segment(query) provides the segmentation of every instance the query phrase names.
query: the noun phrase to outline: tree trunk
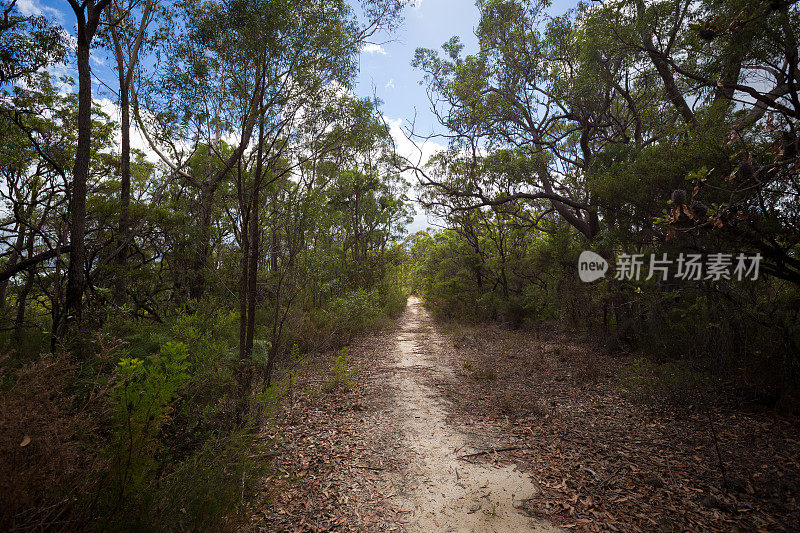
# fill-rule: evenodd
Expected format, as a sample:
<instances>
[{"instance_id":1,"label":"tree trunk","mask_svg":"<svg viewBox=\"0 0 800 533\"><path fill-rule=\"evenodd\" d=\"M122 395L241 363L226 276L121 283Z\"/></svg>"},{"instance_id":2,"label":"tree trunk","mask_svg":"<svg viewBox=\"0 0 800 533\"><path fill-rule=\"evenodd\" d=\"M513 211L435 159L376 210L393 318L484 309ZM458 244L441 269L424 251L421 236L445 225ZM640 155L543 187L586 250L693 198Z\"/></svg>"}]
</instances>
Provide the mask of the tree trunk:
<instances>
[{"instance_id":1,"label":"tree trunk","mask_svg":"<svg viewBox=\"0 0 800 533\"><path fill-rule=\"evenodd\" d=\"M247 213L242 212L242 251L241 268L240 291L240 316L239 339L239 348L240 360L245 360L246 356L247 314L248 307L247 304L248 276L249 254L249 234L248 230L249 218L249 206L247 206Z\"/></svg>"},{"instance_id":2,"label":"tree trunk","mask_svg":"<svg viewBox=\"0 0 800 533\"><path fill-rule=\"evenodd\" d=\"M116 255L116 261L122 271L128 256L127 238L129 234L130 226L129 210L131 185L130 180L130 111L129 86L118 36L116 31L112 31L115 47L117 51L117 59L119 75L120 104L121 112L121 124L120 199L119 232L118 243L115 247ZM114 288L114 298L120 304L124 299L124 280L122 275L115 275L116 281Z\"/></svg>"},{"instance_id":3,"label":"tree trunk","mask_svg":"<svg viewBox=\"0 0 800 533\"><path fill-rule=\"evenodd\" d=\"M242 268L242 292L240 304L240 359L241 365L238 378L239 394L239 406L237 417L240 421L247 407L252 388L253 369L252 360L254 337L260 228L259 221L259 210L261 179L263 170L264 117L262 110L259 122L259 132L255 174L253 178L253 187L248 206L249 216L242 218L245 222L242 234L242 239L247 245L243 255ZM263 91L259 102L263 108ZM242 190L241 198L245 197Z\"/></svg>"},{"instance_id":4,"label":"tree trunk","mask_svg":"<svg viewBox=\"0 0 800 533\"><path fill-rule=\"evenodd\" d=\"M279 252L278 248L279 246L277 228L275 224L273 224L270 231L271 235L270 265L271 272L278 272L278 256Z\"/></svg>"},{"instance_id":5,"label":"tree trunk","mask_svg":"<svg viewBox=\"0 0 800 533\"><path fill-rule=\"evenodd\" d=\"M212 185L207 182L202 182L200 189L200 211L199 215L200 221L199 235L197 246L190 276L190 298L197 300L202 299L205 289L207 264L210 253L210 234L212 209L216 186Z\"/></svg>"},{"instance_id":6,"label":"tree trunk","mask_svg":"<svg viewBox=\"0 0 800 533\"><path fill-rule=\"evenodd\" d=\"M21 222L17 222L16 227L17 237L11 254L8 260L4 265L4 268L11 268L15 267L19 258L19 251L24 243L24 237L25 233ZM0 280L0 310L5 310L7 302L6 296L9 279Z\"/></svg>"},{"instance_id":7,"label":"tree trunk","mask_svg":"<svg viewBox=\"0 0 800 533\"><path fill-rule=\"evenodd\" d=\"M129 55L127 67L125 63L124 54L119 32L116 27L111 26L111 33L117 64L121 114L121 154L120 175L121 181L119 230L121 248L118 253L118 257L122 263L127 256L126 238L130 230L129 206L130 202L130 99L132 79L140 48L144 39L144 34L149 23L154 0L147 0L133 46L128 48ZM110 3L107 7L106 16L108 23L112 22L113 16ZM119 7L116 12L121 15Z\"/></svg>"},{"instance_id":8,"label":"tree trunk","mask_svg":"<svg viewBox=\"0 0 800 533\"><path fill-rule=\"evenodd\" d=\"M17 312L14 327L14 335L18 337L21 333L24 324L25 310L26 302L34 283L35 275L35 269L32 265L27 271L25 284L19 294L17 305ZM33 230L30 230L27 240L27 252L29 257L33 255L35 236Z\"/></svg>"},{"instance_id":9,"label":"tree trunk","mask_svg":"<svg viewBox=\"0 0 800 533\"><path fill-rule=\"evenodd\" d=\"M244 204L244 184L240 171L240 195L242 215L242 254L241 265L242 271L240 283L240 295L239 354L240 366L237 378L238 394L236 415L237 423L241 423L248 405L251 377L251 366L246 347L248 316L248 289L249 241L250 206Z\"/></svg>"},{"instance_id":10,"label":"tree trunk","mask_svg":"<svg viewBox=\"0 0 800 533\"><path fill-rule=\"evenodd\" d=\"M63 333L73 323L79 324L82 316L82 299L86 284L85 273L85 237L87 182L89 168L91 132L91 109L92 103L90 63L90 38L82 10L76 13L78 21L77 60L79 85L78 102L78 138L69 203L70 223L70 248L64 316L62 320Z\"/></svg>"},{"instance_id":11,"label":"tree trunk","mask_svg":"<svg viewBox=\"0 0 800 533\"><path fill-rule=\"evenodd\" d=\"M55 267L53 275L54 279L53 288L53 292L51 298L51 313L52 319L50 341L50 349L51 353L55 353L59 340L59 333L61 330L62 310L63 308L61 304L62 298L62 265L61 256L62 250L60 244L57 244L55 252Z\"/></svg>"},{"instance_id":12,"label":"tree trunk","mask_svg":"<svg viewBox=\"0 0 800 533\"><path fill-rule=\"evenodd\" d=\"M643 0L637 0L636 4L638 19L637 24L642 46L656 69L664 84L664 88L668 98L673 104L687 124L692 124L695 120L694 114L680 91L667 61L662 53L657 49L653 39L653 36L645 26L644 23L646 12L645 4Z\"/></svg>"},{"instance_id":13,"label":"tree trunk","mask_svg":"<svg viewBox=\"0 0 800 533\"><path fill-rule=\"evenodd\" d=\"M262 168L259 160L257 168L251 205L251 212L249 246L249 263L247 268L248 282L247 291L248 307L247 312L248 316L246 344L245 349L248 356L252 356L254 336L256 306L257 286L257 278L258 268L260 232L259 217L260 188L261 182L260 175Z\"/></svg>"},{"instance_id":14,"label":"tree trunk","mask_svg":"<svg viewBox=\"0 0 800 533\"><path fill-rule=\"evenodd\" d=\"M125 63L123 49L119 33L116 27L111 27L111 35L117 62L121 115L121 144L120 177L121 182L120 199L119 234L118 244L115 248L117 262L122 268L125 264L128 256L128 248L130 240L130 192L131 188L130 177L130 100L131 84L135 66L138 61L138 55L149 20L153 5L153 0L147 0L145 5L135 41L132 48L128 47L129 56L127 67ZM124 297L124 283L123 276L116 276L118 281L115 285L115 297L119 303ZM113 20L110 4L106 12L109 23Z\"/></svg>"},{"instance_id":15,"label":"tree trunk","mask_svg":"<svg viewBox=\"0 0 800 533\"><path fill-rule=\"evenodd\" d=\"M70 233L70 246L67 285L64 306L65 310L60 324L61 338L65 335L72 324L79 324L81 320L83 295L86 287L85 262L86 257L85 242L87 184L91 151L91 125L92 98L90 60L90 47L100 21L100 15L111 0L101 0L96 3L92 0L83 1L69 0L77 21L77 61L79 86L78 97L78 137L72 183L69 193Z\"/></svg>"}]
</instances>

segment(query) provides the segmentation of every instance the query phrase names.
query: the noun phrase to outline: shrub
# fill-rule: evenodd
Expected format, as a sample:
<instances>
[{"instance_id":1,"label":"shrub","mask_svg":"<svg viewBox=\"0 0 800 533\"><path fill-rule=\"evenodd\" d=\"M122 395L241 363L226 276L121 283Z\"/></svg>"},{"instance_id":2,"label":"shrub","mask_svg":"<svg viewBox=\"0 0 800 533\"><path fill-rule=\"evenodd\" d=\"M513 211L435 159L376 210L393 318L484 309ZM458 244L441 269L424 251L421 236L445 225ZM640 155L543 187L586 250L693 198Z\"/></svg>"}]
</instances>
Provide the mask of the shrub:
<instances>
[{"instance_id":1,"label":"shrub","mask_svg":"<svg viewBox=\"0 0 800 533\"><path fill-rule=\"evenodd\" d=\"M106 453L111 457L111 491L107 494L112 500L109 504L113 508L121 504L128 497L141 497L152 478L157 465L155 455L160 447L158 436L170 413L172 403L181 388L189 379L187 345L168 343L161 347L159 355L150 357L146 362L141 359L126 357L119 362L117 384L110 397L114 407L112 442Z\"/></svg>"},{"instance_id":2,"label":"shrub","mask_svg":"<svg viewBox=\"0 0 800 533\"><path fill-rule=\"evenodd\" d=\"M339 389L349 390L353 388L355 384L353 378L357 371L357 368L351 367L348 355L348 347L343 347L334 359L333 374L324 387L325 392L332 392Z\"/></svg>"},{"instance_id":3,"label":"shrub","mask_svg":"<svg viewBox=\"0 0 800 533\"><path fill-rule=\"evenodd\" d=\"M77 401L71 390L71 379L77 366L67 352L44 356L19 368L10 368L7 356L0 360L0 372L9 386L0 393L0 483L0 529L5 531L24 530L45 530L54 528L53 520L56 516L64 525L58 529L74 529L75 516L85 507L84 502L75 501L78 496L95 493L95 488L85 475L95 460L96 444L85 437L98 432L99 420L89 412L75 406L86 407L87 401ZM26 436L30 439L27 445L21 446Z\"/></svg>"},{"instance_id":4,"label":"shrub","mask_svg":"<svg viewBox=\"0 0 800 533\"><path fill-rule=\"evenodd\" d=\"M169 475L160 478L138 508L129 509L123 515L128 523L124 528L141 530L206 531L220 530L226 522L231 529L235 526L233 522L243 515L248 502L252 501L259 482L265 473L266 462L259 460L258 450L254 449L255 435L244 428L231 431L208 435L201 445L187 457L171 468ZM136 527L131 527L131 519Z\"/></svg>"}]
</instances>

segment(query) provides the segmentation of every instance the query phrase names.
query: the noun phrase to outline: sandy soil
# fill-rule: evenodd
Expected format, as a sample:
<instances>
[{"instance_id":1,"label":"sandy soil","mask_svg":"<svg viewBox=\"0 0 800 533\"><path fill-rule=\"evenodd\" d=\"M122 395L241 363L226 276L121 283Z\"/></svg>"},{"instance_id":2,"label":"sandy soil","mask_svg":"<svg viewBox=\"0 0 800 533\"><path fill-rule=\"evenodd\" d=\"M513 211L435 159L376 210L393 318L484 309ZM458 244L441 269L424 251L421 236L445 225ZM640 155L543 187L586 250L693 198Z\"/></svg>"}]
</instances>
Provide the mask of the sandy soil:
<instances>
[{"instance_id":1,"label":"sandy soil","mask_svg":"<svg viewBox=\"0 0 800 533\"><path fill-rule=\"evenodd\" d=\"M397 419L403 428L407 447L415 453L417 460L408 479L410 484L408 493L400 496L401 505L410 510L406 526L411 531L556 531L553 527L529 516L520 509L522 503L534 495L536 489L529 476L508 465L478 464L462 460L461 456L502 446L503 436L489 436L480 444L463 429L449 423L444 399L437 389L427 384L433 381L454 381L456 375L443 361L435 349L437 336L428 313L416 297L411 297L401 322L393 355L397 371L391 375L398 389ZM427 342L422 343L420 337L424 333Z\"/></svg>"}]
</instances>

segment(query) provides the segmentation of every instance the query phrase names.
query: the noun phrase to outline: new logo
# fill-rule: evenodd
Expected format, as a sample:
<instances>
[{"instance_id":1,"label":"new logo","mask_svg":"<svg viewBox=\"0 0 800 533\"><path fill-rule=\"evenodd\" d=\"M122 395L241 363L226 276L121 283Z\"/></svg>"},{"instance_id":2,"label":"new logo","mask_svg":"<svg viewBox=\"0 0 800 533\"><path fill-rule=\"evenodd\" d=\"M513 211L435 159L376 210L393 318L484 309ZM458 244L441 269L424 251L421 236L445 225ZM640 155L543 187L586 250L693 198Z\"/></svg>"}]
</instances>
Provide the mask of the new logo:
<instances>
[{"instance_id":1,"label":"new logo","mask_svg":"<svg viewBox=\"0 0 800 533\"><path fill-rule=\"evenodd\" d=\"M603 277L608 270L608 263L603 257L596 253L591 251L582 251L578 260L578 270L580 279L584 282L592 282Z\"/></svg>"}]
</instances>

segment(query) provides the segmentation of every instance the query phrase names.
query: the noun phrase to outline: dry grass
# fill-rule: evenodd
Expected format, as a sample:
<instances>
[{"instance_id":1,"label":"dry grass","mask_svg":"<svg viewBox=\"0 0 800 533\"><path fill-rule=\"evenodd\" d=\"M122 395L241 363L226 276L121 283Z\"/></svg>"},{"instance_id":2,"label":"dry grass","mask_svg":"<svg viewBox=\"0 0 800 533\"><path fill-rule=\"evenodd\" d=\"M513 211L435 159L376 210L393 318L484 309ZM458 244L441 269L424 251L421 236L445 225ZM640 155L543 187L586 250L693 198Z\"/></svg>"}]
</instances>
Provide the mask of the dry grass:
<instances>
[{"instance_id":1,"label":"dry grass","mask_svg":"<svg viewBox=\"0 0 800 533\"><path fill-rule=\"evenodd\" d=\"M98 493L91 473L101 470L101 414L97 409L102 405L101 398L106 395L108 384L102 386L95 377L107 370L117 346L108 344L104 339L98 339L98 360L106 363L82 381L78 379L82 369L69 353L45 354L33 362L17 367L13 363L13 353L4 355L0 362L0 379L6 385L0 393L0 470L0 530L70 528L91 510L92 500L88 495Z\"/></svg>"},{"instance_id":2,"label":"dry grass","mask_svg":"<svg viewBox=\"0 0 800 533\"><path fill-rule=\"evenodd\" d=\"M0 395L0 452L3 458L0 462L0 483L4 488L0 493L0 507L2 511L2 524L5 529L43 529L63 524L81 488L79 484L94 461L92 454L87 451L79 436L93 429L93 421L73 409L74 398L68 393L68 377L73 375L76 366L67 354L47 356L18 370L12 376L7 368L3 368L4 378L14 383ZM7 354L5 364L11 358Z\"/></svg>"}]
</instances>

